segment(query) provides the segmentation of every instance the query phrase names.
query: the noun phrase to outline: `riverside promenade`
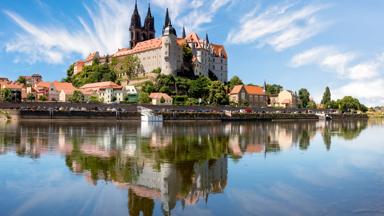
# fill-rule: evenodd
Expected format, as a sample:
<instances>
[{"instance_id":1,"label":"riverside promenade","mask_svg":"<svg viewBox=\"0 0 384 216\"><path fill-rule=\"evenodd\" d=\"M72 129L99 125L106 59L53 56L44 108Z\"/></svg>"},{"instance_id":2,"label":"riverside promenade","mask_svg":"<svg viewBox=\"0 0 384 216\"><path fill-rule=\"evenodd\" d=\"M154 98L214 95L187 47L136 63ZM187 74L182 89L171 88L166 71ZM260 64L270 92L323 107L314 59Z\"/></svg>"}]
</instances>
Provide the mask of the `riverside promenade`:
<instances>
[{"instance_id":1,"label":"riverside promenade","mask_svg":"<svg viewBox=\"0 0 384 216\"><path fill-rule=\"evenodd\" d=\"M82 104L70 103L44 102L26 102L22 103L0 103L0 110L8 115L11 119L26 120L92 120L125 121L140 121L140 114L138 110L138 106L142 106L152 109L155 113L163 115L165 121L189 121L194 120L205 121L236 121L259 120L271 121L276 120L318 120L319 118L315 113L326 113L334 119L354 119L369 118L364 114L341 114L334 111L336 110L320 110L298 109L259 108L253 107L217 106L194 106L144 105L116 104L92 104L86 103Z\"/></svg>"}]
</instances>

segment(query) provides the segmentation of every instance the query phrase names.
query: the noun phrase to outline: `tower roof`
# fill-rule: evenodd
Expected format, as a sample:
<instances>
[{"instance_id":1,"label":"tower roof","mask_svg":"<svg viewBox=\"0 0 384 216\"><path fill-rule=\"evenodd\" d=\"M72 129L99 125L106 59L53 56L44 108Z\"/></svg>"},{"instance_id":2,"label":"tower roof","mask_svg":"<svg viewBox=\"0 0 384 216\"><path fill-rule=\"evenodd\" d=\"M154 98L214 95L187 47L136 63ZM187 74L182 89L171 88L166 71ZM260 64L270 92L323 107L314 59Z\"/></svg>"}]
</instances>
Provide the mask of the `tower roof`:
<instances>
[{"instance_id":1,"label":"tower roof","mask_svg":"<svg viewBox=\"0 0 384 216\"><path fill-rule=\"evenodd\" d=\"M185 27L183 25L182 38L186 38L186 34Z\"/></svg>"},{"instance_id":2,"label":"tower roof","mask_svg":"<svg viewBox=\"0 0 384 216\"><path fill-rule=\"evenodd\" d=\"M135 2L135 4L134 11L131 18L131 28L141 28L141 20L137 5L137 0Z\"/></svg>"},{"instance_id":3,"label":"tower roof","mask_svg":"<svg viewBox=\"0 0 384 216\"><path fill-rule=\"evenodd\" d=\"M166 34L166 30L168 30L168 33L172 34L177 35L176 31L173 27L170 19L169 12L168 7L166 10L165 23L164 21L163 32L163 36L165 32Z\"/></svg>"}]
</instances>

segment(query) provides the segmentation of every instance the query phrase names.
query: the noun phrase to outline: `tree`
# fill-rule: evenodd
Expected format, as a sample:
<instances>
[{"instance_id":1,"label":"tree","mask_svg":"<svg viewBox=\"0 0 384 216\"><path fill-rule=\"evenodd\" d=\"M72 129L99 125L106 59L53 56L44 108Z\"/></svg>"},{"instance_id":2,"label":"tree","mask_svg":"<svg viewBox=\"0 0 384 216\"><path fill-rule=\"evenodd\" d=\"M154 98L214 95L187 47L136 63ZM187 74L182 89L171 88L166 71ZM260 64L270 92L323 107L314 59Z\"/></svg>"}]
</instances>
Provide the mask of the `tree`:
<instances>
[{"instance_id":1,"label":"tree","mask_svg":"<svg viewBox=\"0 0 384 216\"><path fill-rule=\"evenodd\" d=\"M147 104L151 102L151 100L148 93L144 92L141 92L139 95L139 103L143 104Z\"/></svg>"},{"instance_id":2,"label":"tree","mask_svg":"<svg viewBox=\"0 0 384 216\"><path fill-rule=\"evenodd\" d=\"M233 86L239 85L243 85L243 81L237 76L233 76L230 80L228 84L230 90L231 90L235 87Z\"/></svg>"},{"instance_id":3,"label":"tree","mask_svg":"<svg viewBox=\"0 0 384 216\"><path fill-rule=\"evenodd\" d=\"M321 103L324 107L325 108L329 108L331 101L331 93L329 87L326 87L325 91L323 95Z\"/></svg>"},{"instance_id":4,"label":"tree","mask_svg":"<svg viewBox=\"0 0 384 216\"><path fill-rule=\"evenodd\" d=\"M85 97L84 97L83 93L77 90L75 90L72 95L71 97L70 95L69 101L72 103L83 103L85 101Z\"/></svg>"},{"instance_id":5,"label":"tree","mask_svg":"<svg viewBox=\"0 0 384 216\"><path fill-rule=\"evenodd\" d=\"M265 89L266 94L271 95L276 95L280 93L283 89L284 88L280 85L276 84L266 84Z\"/></svg>"},{"instance_id":6,"label":"tree","mask_svg":"<svg viewBox=\"0 0 384 216\"><path fill-rule=\"evenodd\" d=\"M27 100L30 101L35 101L36 98L34 94L30 93L27 95Z\"/></svg>"},{"instance_id":7,"label":"tree","mask_svg":"<svg viewBox=\"0 0 384 216\"><path fill-rule=\"evenodd\" d=\"M43 95L42 95L38 98L40 99L38 100L43 102L48 100L47 96Z\"/></svg>"},{"instance_id":8,"label":"tree","mask_svg":"<svg viewBox=\"0 0 384 216\"><path fill-rule=\"evenodd\" d=\"M161 104L165 103L165 101L164 97L161 97L160 102Z\"/></svg>"},{"instance_id":9,"label":"tree","mask_svg":"<svg viewBox=\"0 0 384 216\"><path fill-rule=\"evenodd\" d=\"M149 94L155 91L155 87L153 83L150 81L146 81L142 86L142 91L147 93Z\"/></svg>"},{"instance_id":10,"label":"tree","mask_svg":"<svg viewBox=\"0 0 384 216\"><path fill-rule=\"evenodd\" d=\"M17 79L16 83L17 82L21 84L26 85L27 85L27 82L25 77L21 76Z\"/></svg>"},{"instance_id":11,"label":"tree","mask_svg":"<svg viewBox=\"0 0 384 216\"><path fill-rule=\"evenodd\" d=\"M0 91L0 101L5 102L12 102L12 93L10 89L3 89L1 90Z\"/></svg>"},{"instance_id":12,"label":"tree","mask_svg":"<svg viewBox=\"0 0 384 216\"><path fill-rule=\"evenodd\" d=\"M307 108L312 109L316 109L317 107L316 103L314 102L316 101L310 100L308 103Z\"/></svg>"},{"instance_id":13,"label":"tree","mask_svg":"<svg viewBox=\"0 0 384 216\"><path fill-rule=\"evenodd\" d=\"M219 81L213 81L210 87L208 100L210 104L219 105L224 105L229 103L228 95L226 93L224 86L224 84Z\"/></svg>"},{"instance_id":14,"label":"tree","mask_svg":"<svg viewBox=\"0 0 384 216\"><path fill-rule=\"evenodd\" d=\"M67 82L72 82L72 78L74 74L74 69L75 63L74 63L72 64L71 64L67 70L67 78L64 80Z\"/></svg>"},{"instance_id":15,"label":"tree","mask_svg":"<svg viewBox=\"0 0 384 216\"><path fill-rule=\"evenodd\" d=\"M310 100L310 94L307 89L303 88L299 90L299 97L301 104L301 108L307 108L308 106L308 104Z\"/></svg>"},{"instance_id":16,"label":"tree","mask_svg":"<svg viewBox=\"0 0 384 216\"><path fill-rule=\"evenodd\" d=\"M355 110L359 110L364 112L366 107L360 103L360 102L358 99L354 98L351 96L346 96L340 100L337 101L338 105L339 103L339 108L341 111L348 112Z\"/></svg>"},{"instance_id":17,"label":"tree","mask_svg":"<svg viewBox=\"0 0 384 216\"><path fill-rule=\"evenodd\" d=\"M196 99L200 98L204 99L208 98L210 89L211 81L210 79L204 76L202 76L195 80L191 80L190 84L190 88L188 90L188 96L192 98L196 98Z\"/></svg>"},{"instance_id":18,"label":"tree","mask_svg":"<svg viewBox=\"0 0 384 216\"><path fill-rule=\"evenodd\" d=\"M133 55L127 55L129 56L125 57L123 61L115 66L115 69L116 73L121 74L121 75L127 77L125 78L130 78L137 77L140 72L141 67L141 63L139 58L137 56Z\"/></svg>"},{"instance_id":19,"label":"tree","mask_svg":"<svg viewBox=\"0 0 384 216\"><path fill-rule=\"evenodd\" d=\"M89 103L101 103L101 102L98 96L90 96L88 100Z\"/></svg>"}]
</instances>

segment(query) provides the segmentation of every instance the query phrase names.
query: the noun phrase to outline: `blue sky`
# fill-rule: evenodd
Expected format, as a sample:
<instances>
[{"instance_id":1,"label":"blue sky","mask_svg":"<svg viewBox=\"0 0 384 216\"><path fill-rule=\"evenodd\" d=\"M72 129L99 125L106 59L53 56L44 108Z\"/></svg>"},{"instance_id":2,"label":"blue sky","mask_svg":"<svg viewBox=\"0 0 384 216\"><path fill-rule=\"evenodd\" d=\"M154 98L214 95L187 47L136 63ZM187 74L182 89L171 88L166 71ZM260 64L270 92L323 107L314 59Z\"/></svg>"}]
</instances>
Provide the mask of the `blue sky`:
<instances>
[{"instance_id":1,"label":"blue sky","mask_svg":"<svg viewBox=\"0 0 384 216\"><path fill-rule=\"evenodd\" d=\"M165 8L169 7L173 22L180 34L182 26L203 36L208 32L212 42L225 44L229 57L229 76L238 75L247 83L261 84L265 81L282 85L287 89L296 91L302 87L308 88L313 98L319 102L325 86L330 86L334 99L346 95L353 95L369 105L384 105L384 29L381 23L384 18L384 1L380 0L321 0L289 0L285 1L263 0L154 0L148 1L138 0L140 12L143 20L149 1L152 6L158 37L163 24ZM84 57L92 51L98 50L102 53L112 53L118 49L129 45L129 26L134 0L128 0L1 0L0 5L0 75L15 79L20 75L36 73L42 74L45 80L60 80L65 77L66 70L71 63Z\"/></svg>"}]
</instances>

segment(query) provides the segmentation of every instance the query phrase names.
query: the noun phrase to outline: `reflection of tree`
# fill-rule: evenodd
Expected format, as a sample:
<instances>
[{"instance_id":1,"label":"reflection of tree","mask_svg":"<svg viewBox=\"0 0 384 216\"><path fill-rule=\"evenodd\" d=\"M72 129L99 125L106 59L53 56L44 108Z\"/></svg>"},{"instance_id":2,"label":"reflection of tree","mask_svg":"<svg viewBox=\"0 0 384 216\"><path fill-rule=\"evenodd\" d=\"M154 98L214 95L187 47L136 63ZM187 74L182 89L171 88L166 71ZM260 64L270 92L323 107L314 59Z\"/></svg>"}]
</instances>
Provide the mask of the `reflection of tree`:
<instances>
[{"instance_id":1,"label":"reflection of tree","mask_svg":"<svg viewBox=\"0 0 384 216\"><path fill-rule=\"evenodd\" d=\"M323 139L324 145L325 143L326 149L329 151L330 150L332 141L331 140L331 132L329 128L324 128L323 132L322 133Z\"/></svg>"},{"instance_id":2,"label":"reflection of tree","mask_svg":"<svg viewBox=\"0 0 384 216\"><path fill-rule=\"evenodd\" d=\"M112 180L122 182L130 182L136 179L139 173L138 168L134 162L133 164L131 159L127 163L118 156L112 156L107 158L103 158L99 156L89 155L82 153L80 149L80 144L76 138L73 141L73 150L70 154L66 155L66 164L72 172L81 172L85 170L91 172L91 177L94 182L102 178L106 181L110 181ZM74 168L74 164L79 165L75 167Z\"/></svg>"},{"instance_id":3,"label":"reflection of tree","mask_svg":"<svg viewBox=\"0 0 384 216\"><path fill-rule=\"evenodd\" d=\"M154 203L155 202L151 199L145 197L141 197L135 194L132 190L133 189L129 189L128 192L128 202L129 212L130 216L138 216L142 214L140 214L142 211L143 216L149 216L153 215Z\"/></svg>"},{"instance_id":4,"label":"reflection of tree","mask_svg":"<svg viewBox=\"0 0 384 216\"><path fill-rule=\"evenodd\" d=\"M332 137L335 136L340 137L346 140L351 140L355 139L360 135L362 131L366 129L368 125L368 121L366 120L360 120L356 121L335 121L329 122L326 124L322 130L322 133L323 141L325 145L327 150L331 150Z\"/></svg>"},{"instance_id":5,"label":"reflection of tree","mask_svg":"<svg viewBox=\"0 0 384 216\"><path fill-rule=\"evenodd\" d=\"M299 146L300 150L307 150L310 144L310 135L308 131L309 130L303 130L301 133L301 135L299 141Z\"/></svg>"}]
</instances>

